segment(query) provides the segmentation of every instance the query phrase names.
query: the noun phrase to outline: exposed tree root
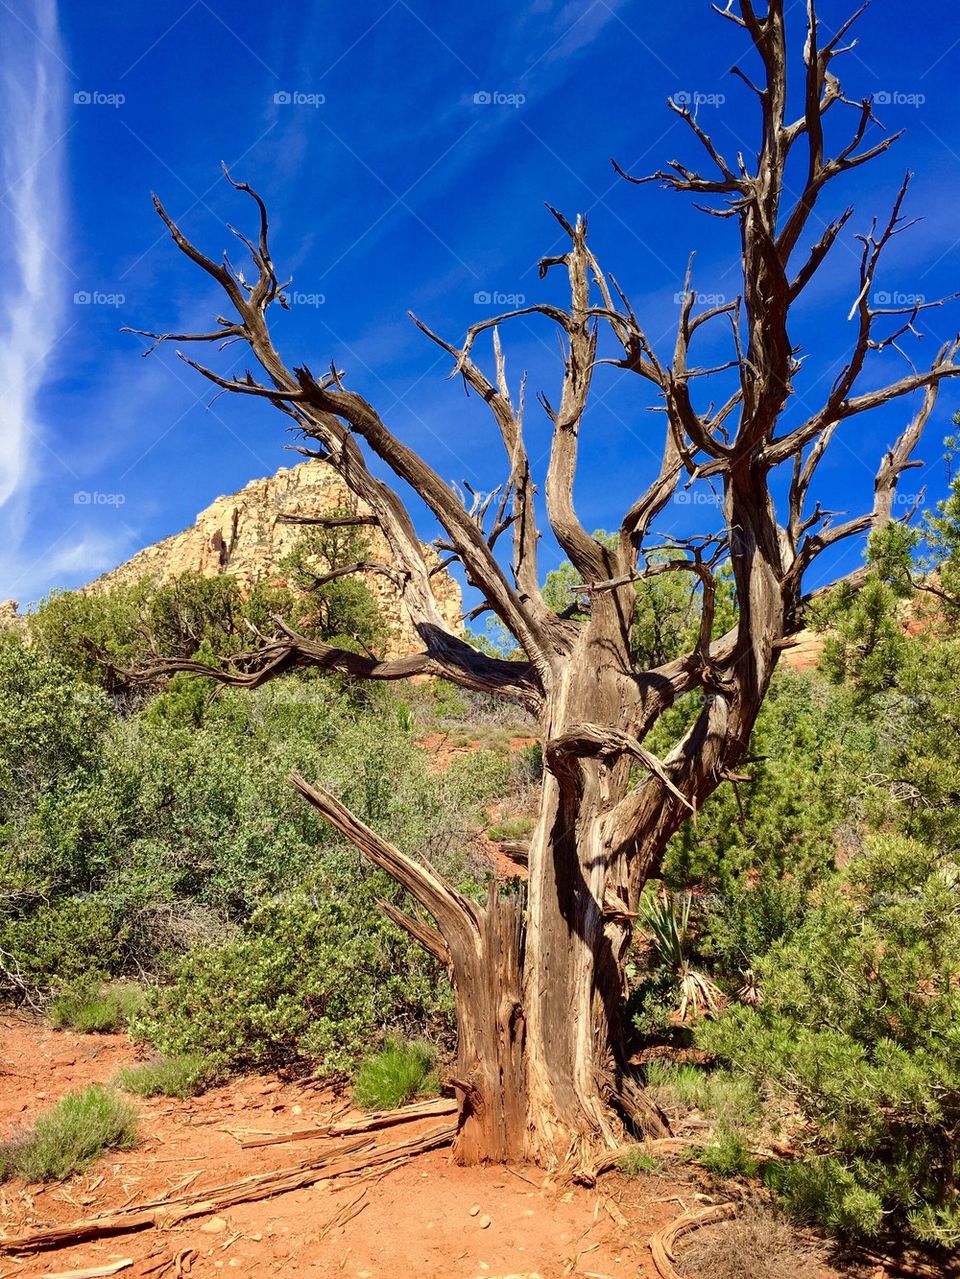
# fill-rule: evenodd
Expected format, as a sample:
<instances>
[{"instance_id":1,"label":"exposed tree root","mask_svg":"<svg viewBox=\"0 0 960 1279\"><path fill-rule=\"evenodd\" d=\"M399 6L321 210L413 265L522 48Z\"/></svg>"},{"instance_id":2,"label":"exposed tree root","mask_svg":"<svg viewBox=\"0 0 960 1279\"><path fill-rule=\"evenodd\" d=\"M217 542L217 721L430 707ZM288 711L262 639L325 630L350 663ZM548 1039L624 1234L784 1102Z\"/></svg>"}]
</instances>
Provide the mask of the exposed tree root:
<instances>
[{"instance_id":1,"label":"exposed tree root","mask_svg":"<svg viewBox=\"0 0 960 1279\"><path fill-rule=\"evenodd\" d=\"M283 1169L249 1176L238 1181L199 1192L133 1205L70 1223L0 1240L0 1252L20 1252L70 1245L86 1240L153 1227L167 1228L189 1218L215 1214L238 1204L256 1201L312 1185L320 1181L407 1159L451 1143L456 1133L455 1125L446 1124L420 1135L377 1148L371 1141L361 1140L346 1145L327 1155Z\"/></svg>"},{"instance_id":2,"label":"exposed tree root","mask_svg":"<svg viewBox=\"0 0 960 1279\"><path fill-rule=\"evenodd\" d=\"M729 1219L735 1215L736 1209L734 1204L728 1203L708 1207L698 1212L687 1212L678 1217L666 1227L652 1236L648 1242L651 1251L653 1263L661 1279L683 1279L672 1263L675 1259L673 1248L677 1240L683 1235L707 1225Z\"/></svg>"}]
</instances>

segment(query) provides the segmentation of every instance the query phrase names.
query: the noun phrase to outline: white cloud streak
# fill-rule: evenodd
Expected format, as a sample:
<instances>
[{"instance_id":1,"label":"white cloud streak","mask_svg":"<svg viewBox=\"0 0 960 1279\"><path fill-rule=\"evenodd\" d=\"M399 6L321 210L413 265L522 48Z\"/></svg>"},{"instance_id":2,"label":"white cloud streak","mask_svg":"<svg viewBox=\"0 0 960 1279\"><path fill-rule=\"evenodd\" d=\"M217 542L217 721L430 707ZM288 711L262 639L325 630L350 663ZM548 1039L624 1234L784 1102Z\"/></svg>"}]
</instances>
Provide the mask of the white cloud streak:
<instances>
[{"instance_id":1,"label":"white cloud streak","mask_svg":"<svg viewBox=\"0 0 960 1279\"><path fill-rule=\"evenodd\" d=\"M56 0L38 0L30 9L31 30L9 13L3 15L3 64L0 68L0 119L4 119L0 201L0 229L9 264L0 280L0 507L14 528L21 522L8 505L23 495L31 480L31 438L42 434L35 404L62 320L64 285L61 260L64 185L61 141L64 135L68 73L61 59Z\"/></svg>"}]
</instances>

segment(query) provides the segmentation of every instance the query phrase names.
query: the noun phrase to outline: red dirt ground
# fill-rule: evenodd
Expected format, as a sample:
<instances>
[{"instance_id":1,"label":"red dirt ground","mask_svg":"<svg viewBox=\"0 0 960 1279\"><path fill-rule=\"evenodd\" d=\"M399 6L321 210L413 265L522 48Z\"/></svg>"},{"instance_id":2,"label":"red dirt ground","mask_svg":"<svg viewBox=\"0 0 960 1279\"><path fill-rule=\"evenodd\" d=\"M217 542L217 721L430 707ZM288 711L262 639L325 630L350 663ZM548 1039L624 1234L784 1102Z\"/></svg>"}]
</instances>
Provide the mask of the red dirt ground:
<instances>
[{"instance_id":1,"label":"red dirt ground","mask_svg":"<svg viewBox=\"0 0 960 1279\"><path fill-rule=\"evenodd\" d=\"M416 1158L380 1179L366 1182L332 1181L226 1210L221 1217L200 1217L166 1230L151 1229L31 1255L0 1255L0 1279L61 1274L132 1259L135 1264L118 1272L125 1277L144 1273L153 1260L195 1248L190 1277L233 1273L251 1277L373 1279L414 1276L418 1279L627 1279L654 1279L646 1239L680 1213L705 1201L695 1173L676 1172L679 1178L604 1176L596 1191L545 1184L543 1173L535 1169L454 1167L446 1149ZM140 1100L140 1145L131 1152L110 1154L70 1181L42 1186L0 1185L0 1238L34 1227L66 1222L112 1208L236 1180L251 1173L283 1168L322 1151L327 1138L242 1151L234 1134L282 1133L328 1121L343 1105L328 1089L271 1075L241 1078L193 1100ZM54 1031L38 1020L9 1012L0 1016L0 1140L11 1137L67 1091L93 1083L109 1083L119 1067L136 1062L139 1051L123 1035L86 1035ZM355 1216L340 1227L328 1223L361 1195ZM410 1134L413 1124L379 1135L383 1143Z\"/></svg>"}]
</instances>

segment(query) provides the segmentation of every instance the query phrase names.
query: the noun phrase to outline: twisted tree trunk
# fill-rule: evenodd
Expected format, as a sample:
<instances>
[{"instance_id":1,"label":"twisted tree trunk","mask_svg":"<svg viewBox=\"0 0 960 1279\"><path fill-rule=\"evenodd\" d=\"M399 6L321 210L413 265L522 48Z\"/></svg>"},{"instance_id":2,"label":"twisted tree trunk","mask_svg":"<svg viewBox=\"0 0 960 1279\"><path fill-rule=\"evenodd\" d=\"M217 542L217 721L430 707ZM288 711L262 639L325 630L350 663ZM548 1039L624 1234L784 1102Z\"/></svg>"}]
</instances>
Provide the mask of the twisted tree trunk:
<instances>
[{"instance_id":1,"label":"twisted tree trunk","mask_svg":"<svg viewBox=\"0 0 960 1279\"><path fill-rule=\"evenodd\" d=\"M597 1150L618 1146L626 1131L659 1131L663 1122L632 1078L623 1047L624 964L642 884L657 870L669 838L741 762L781 648L802 625L806 575L826 549L890 524L896 488L929 419L942 381L960 376L960 337L942 346L932 364L858 394L870 358L916 332L918 316L944 300L891 308L871 304L882 253L904 229L905 178L888 219L861 236L846 362L816 412L796 423L785 420L802 367L790 321L853 213L849 207L810 236L811 217L826 186L884 153L900 135L864 142L874 119L870 97L855 105L830 69L865 5L829 34L807 0L802 115L788 117L785 0L731 0L715 14L745 33L760 64L759 82L733 68L759 102L759 147L750 165L742 152L732 168L687 104L670 102L710 163L706 174L677 161L645 178L696 198L709 214L737 220L742 274L739 297L699 312L688 267L672 355L659 354L615 277L604 272L588 244L586 221L553 212L570 246L540 262L540 274L566 271L569 304L537 303L476 322L457 346L415 321L454 361L454 371L491 412L504 449L507 475L471 503L393 432L372 403L346 387L336 364L318 379L305 367L287 368L273 341L267 312L288 302L270 252L266 203L247 184L226 178L257 206L258 238L238 237L253 261L253 283L225 257L214 261L191 242L156 198L156 208L181 252L222 289L232 310L205 333L144 332L152 349L173 339L209 347L245 342L263 376L227 374L187 361L219 389L268 401L302 432L304 453L330 464L383 531L392 562L371 566L395 581L423 645L422 652L391 662L312 640L276 618L276 632L259 647L212 667L193 659L161 662L143 676L188 669L236 686L254 687L299 666L377 681L427 674L522 704L540 717L546 767L525 893L491 891L483 907L374 833L335 798L295 776L295 786L351 841L409 892L423 914L384 909L448 967L456 993L460 1040L455 1076L462 1107L456 1151L464 1162L521 1158L588 1169ZM665 425L660 472L642 483L613 540L591 537L576 517L573 494L580 434L595 371L613 364L651 398ZM525 380L512 396L497 326L533 315L549 322L560 334L564 366L554 403L540 394L552 434L543 490L548 527L582 581L580 608L550 608L538 575L538 504L524 428ZM879 465L871 510L840 521L809 499L811 484L834 434L858 416L919 391L923 402ZM439 545L482 598L470 617L489 610L512 635L522 655L513 660L483 655L446 624L434 594L434 575L403 500L369 459L415 491L440 526ZM648 670L634 660L629 641L637 585L666 572L688 575L702 610L693 650ZM680 486L714 481L723 492L723 527L682 539L654 527ZM691 692L700 696L692 724L661 761L643 745L652 727L676 699ZM724 564L735 582L738 624L717 639L713 606ZM692 353L699 331L729 326L729 360L703 368ZM803 153L807 172L797 196L786 186L787 157ZM490 330L495 368L490 377L473 356L477 339ZM828 147L825 125L844 119L841 106L854 110L854 124ZM508 566L499 539L509 528L513 544ZM792 472L778 487L770 479L783 466ZM858 587L864 569L841 579Z\"/></svg>"}]
</instances>

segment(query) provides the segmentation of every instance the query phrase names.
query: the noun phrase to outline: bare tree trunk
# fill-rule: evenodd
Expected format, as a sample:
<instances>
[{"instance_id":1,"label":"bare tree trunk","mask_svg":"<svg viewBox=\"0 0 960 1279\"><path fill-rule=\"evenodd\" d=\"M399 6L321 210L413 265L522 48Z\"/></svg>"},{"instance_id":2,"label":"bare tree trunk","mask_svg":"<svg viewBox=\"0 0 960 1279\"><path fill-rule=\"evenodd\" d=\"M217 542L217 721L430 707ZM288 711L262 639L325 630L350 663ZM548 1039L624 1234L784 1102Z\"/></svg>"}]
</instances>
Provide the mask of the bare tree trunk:
<instances>
[{"instance_id":1,"label":"bare tree trunk","mask_svg":"<svg viewBox=\"0 0 960 1279\"><path fill-rule=\"evenodd\" d=\"M455 953L451 954L461 1034L456 1083L464 1100L457 1154L461 1160L523 1158L549 1166L561 1164L587 1169L600 1150L621 1146L630 1134L666 1132L664 1117L644 1097L627 1064L623 1042L624 964L631 934L629 901L611 892L610 869L618 860L610 814L630 789L630 765L624 755L568 758L559 743L581 744L588 709L601 736L623 734L635 723L639 698L628 660L629 620L610 599L581 636L546 707L544 729L547 761L537 825L531 837L525 904L516 894L498 896L493 886L484 915L477 956L464 973ZM655 866L660 850L647 850L646 867ZM636 876L631 892L634 904L643 880Z\"/></svg>"}]
</instances>

